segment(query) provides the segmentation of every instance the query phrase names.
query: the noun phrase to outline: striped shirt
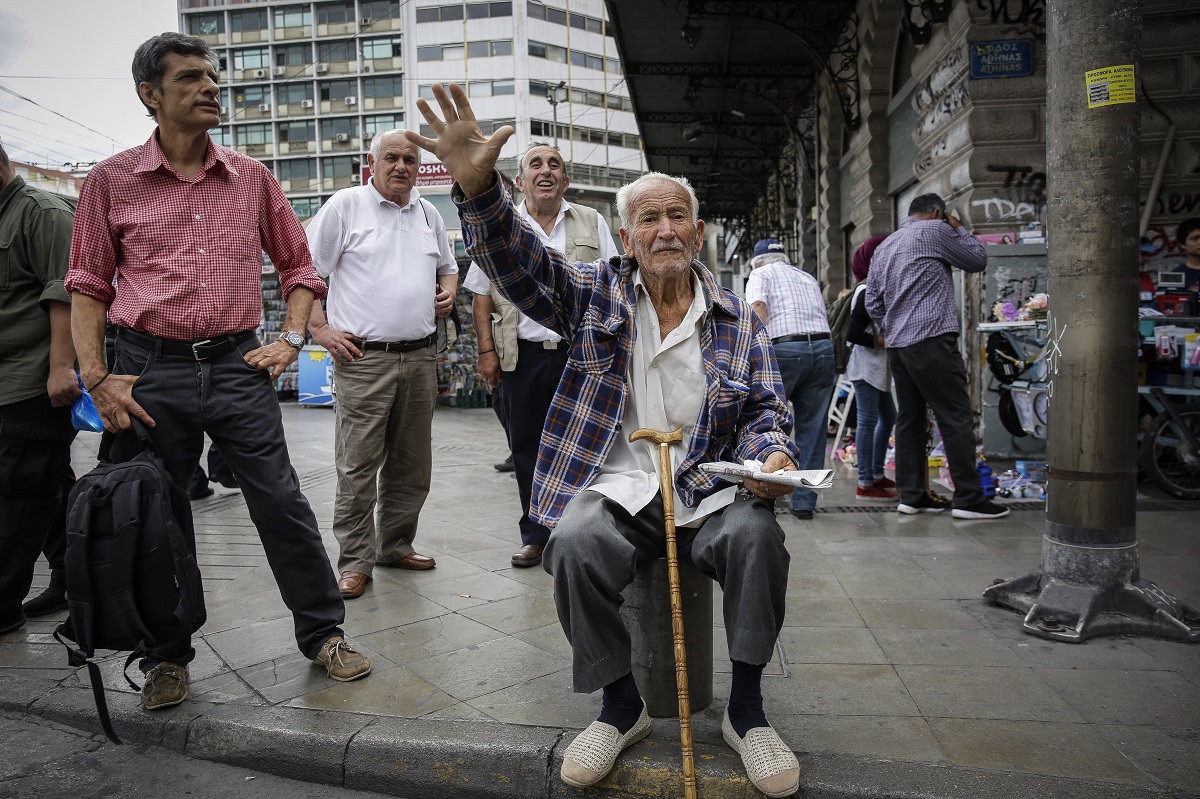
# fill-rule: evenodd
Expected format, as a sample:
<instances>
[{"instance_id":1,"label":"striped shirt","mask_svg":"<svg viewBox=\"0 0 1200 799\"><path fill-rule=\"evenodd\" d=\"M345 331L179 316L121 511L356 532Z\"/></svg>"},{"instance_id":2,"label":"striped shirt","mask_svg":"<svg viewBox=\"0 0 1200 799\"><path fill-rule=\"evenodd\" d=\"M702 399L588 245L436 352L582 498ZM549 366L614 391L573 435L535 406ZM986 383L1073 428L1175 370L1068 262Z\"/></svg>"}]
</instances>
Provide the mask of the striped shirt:
<instances>
[{"instance_id":1,"label":"striped shirt","mask_svg":"<svg viewBox=\"0 0 1200 799\"><path fill-rule=\"evenodd\" d=\"M898 230L881 243L873 254L867 281L866 310L881 331L887 348L906 347L943 334L960 332L951 267L968 272L981 272L986 268L987 258L985 246L964 227L953 228L943 220L921 220L907 216Z\"/></svg>"},{"instance_id":2,"label":"striped shirt","mask_svg":"<svg viewBox=\"0 0 1200 799\"><path fill-rule=\"evenodd\" d=\"M530 516L549 527L555 526L569 501L597 477L618 435L631 433L622 429L622 420L629 397L628 378L635 331L636 300L634 278L637 262L628 259L569 264L520 219L497 180L492 189L467 201L456 183L452 195L459 208L465 242L469 255L512 302L533 319L571 341L569 359L547 416L535 471ZM766 459L771 452L781 450L798 463L799 456L790 434L792 423L767 331L744 301L717 284L708 270L698 263L693 266L704 292L705 316L699 328L704 372L704 400L674 478L678 495L688 507L696 507L702 499L728 486L698 468L699 463L718 460Z\"/></svg>"},{"instance_id":3,"label":"striped shirt","mask_svg":"<svg viewBox=\"0 0 1200 799\"><path fill-rule=\"evenodd\" d=\"M313 267L304 230L271 172L257 160L210 142L203 166L190 181L171 168L154 132L144 145L121 152L95 166L84 183L75 219L66 288L109 304L109 321L156 336L190 340L256 329L262 319L262 250L266 250L275 266L285 298L298 284L311 288L317 297L324 297L327 289Z\"/></svg>"},{"instance_id":4,"label":"striped shirt","mask_svg":"<svg viewBox=\"0 0 1200 799\"><path fill-rule=\"evenodd\" d=\"M748 303L763 302L767 309L767 328L771 339L797 334L829 333L830 329L827 318L826 307L818 282L812 275L786 262L774 262L757 267L751 273L746 285L745 294Z\"/></svg>"}]
</instances>

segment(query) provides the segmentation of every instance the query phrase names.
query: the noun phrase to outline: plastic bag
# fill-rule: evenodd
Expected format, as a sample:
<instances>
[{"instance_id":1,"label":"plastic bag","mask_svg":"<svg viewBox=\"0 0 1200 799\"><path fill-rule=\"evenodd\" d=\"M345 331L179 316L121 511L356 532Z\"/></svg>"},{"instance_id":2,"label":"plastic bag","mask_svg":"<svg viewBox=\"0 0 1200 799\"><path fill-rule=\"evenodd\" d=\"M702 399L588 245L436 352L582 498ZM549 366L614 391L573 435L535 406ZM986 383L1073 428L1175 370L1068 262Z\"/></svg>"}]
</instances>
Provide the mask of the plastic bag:
<instances>
[{"instance_id":1,"label":"plastic bag","mask_svg":"<svg viewBox=\"0 0 1200 799\"><path fill-rule=\"evenodd\" d=\"M89 392L85 389L81 379L79 383L82 394L72 403L71 414L72 426L77 430L85 431L100 432L104 431L104 425L99 413L94 404Z\"/></svg>"}]
</instances>

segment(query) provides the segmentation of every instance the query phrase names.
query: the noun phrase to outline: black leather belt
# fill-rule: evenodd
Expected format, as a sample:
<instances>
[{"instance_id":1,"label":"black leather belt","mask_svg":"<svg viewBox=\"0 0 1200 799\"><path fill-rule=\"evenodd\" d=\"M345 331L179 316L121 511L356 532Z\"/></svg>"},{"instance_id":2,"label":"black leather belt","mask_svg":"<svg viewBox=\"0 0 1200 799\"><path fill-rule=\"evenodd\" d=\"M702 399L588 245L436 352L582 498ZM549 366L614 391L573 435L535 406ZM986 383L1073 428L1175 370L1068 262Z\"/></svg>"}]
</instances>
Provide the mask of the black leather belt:
<instances>
[{"instance_id":1,"label":"black leather belt","mask_svg":"<svg viewBox=\"0 0 1200 799\"><path fill-rule=\"evenodd\" d=\"M361 350L369 350L402 353L430 347L436 340L436 334L431 334L422 339L410 341L397 341L393 342L377 341L351 340L354 345Z\"/></svg>"},{"instance_id":2,"label":"black leather belt","mask_svg":"<svg viewBox=\"0 0 1200 799\"><path fill-rule=\"evenodd\" d=\"M777 344L804 341L812 342L826 340L830 339L830 333L809 333L807 334L794 334L782 336L772 339L772 344Z\"/></svg>"},{"instance_id":3,"label":"black leather belt","mask_svg":"<svg viewBox=\"0 0 1200 799\"><path fill-rule=\"evenodd\" d=\"M117 327L117 340L125 340L145 349L157 351L166 355L192 358L197 361L207 361L235 350L238 346L255 338L255 331L246 331L196 340L181 340L155 336L124 327Z\"/></svg>"}]
</instances>

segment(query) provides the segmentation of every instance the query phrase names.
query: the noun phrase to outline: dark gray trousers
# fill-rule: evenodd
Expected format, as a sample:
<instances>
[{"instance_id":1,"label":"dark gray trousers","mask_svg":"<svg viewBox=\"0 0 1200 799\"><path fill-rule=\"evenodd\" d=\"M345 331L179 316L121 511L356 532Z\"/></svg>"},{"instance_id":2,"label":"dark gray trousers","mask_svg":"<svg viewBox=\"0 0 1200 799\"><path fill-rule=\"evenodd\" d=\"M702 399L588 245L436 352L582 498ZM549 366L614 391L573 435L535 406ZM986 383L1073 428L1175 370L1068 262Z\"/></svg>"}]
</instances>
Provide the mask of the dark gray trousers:
<instances>
[{"instance_id":1,"label":"dark gray trousers","mask_svg":"<svg viewBox=\"0 0 1200 799\"><path fill-rule=\"evenodd\" d=\"M300 490L298 477L290 462L277 397L268 373L246 364L242 355L261 345L253 338L226 354L204 362L147 349L118 335L113 373L140 375L132 394L157 424L149 431L156 454L162 458L174 482L185 490L202 453L204 432L216 443L237 479L284 602L293 615L298 646L305 657L312 658L329 637L343 635L344 604L310 504ZM144 670L161 661L185 664L195 657L190 645L186 651L157 650L142 664ZM126 461L141 448L134 435L118 435L111 449L114 462Z\"/></svg>"},{"instance_id":2,"label":"dark gray trousers","mask_svg":"<svg viewBox=\"0 0 1200 799\"><path fill-rule=\"evenodd\" d=\"M596 491L583 490L570 501L560 522L553 530L543 557L543 568L553 576L555 601L560 622L573 650L573 687L576 692L591 693L631 671L631 638L619 615L622 590L632 582L638 562L665 556L664 517L660 495L634 517L618 504ZM677 546L681 562L689 560L704 574L719 583L723 592L723 611L730 659L757 665L769 662L784 619L785 597L790 556L784 545L784 534L766 500L739 500L711 515L699 528L677 528ZM670 599L663 595L664 607Z\"/></svg>"},{"instance_id":3,"label":"dark gray trousers","mask_svg":"<svg viewBox=\"0 0 1200 799\"><path fill-rule=\"evenodd\" d=\"M895 430L896 480L901 502L911 504L917 502L925 495L928 470L926 451L926 408L932 409L944 444L947 462L955 488L953 502L955 508L971 507L985 501L976 467L976 442L974 432L974 420L967 388L965 366L958 350L958 334L948 333L901 348L889 348L887 352L895 383L898 403L897 421Z\"/></svg>"}]
</instances>

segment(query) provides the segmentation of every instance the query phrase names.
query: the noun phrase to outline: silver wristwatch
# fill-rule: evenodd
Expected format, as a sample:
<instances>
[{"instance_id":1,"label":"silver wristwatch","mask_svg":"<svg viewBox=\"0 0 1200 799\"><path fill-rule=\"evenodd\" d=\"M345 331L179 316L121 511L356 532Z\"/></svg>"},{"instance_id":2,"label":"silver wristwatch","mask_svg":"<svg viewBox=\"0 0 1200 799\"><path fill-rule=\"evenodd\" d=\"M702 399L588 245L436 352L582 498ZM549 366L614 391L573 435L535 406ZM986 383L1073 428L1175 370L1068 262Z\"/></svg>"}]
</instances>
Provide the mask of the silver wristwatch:
<instances>
[{"instance_id":1,"label":"silver wristwatch","mask_svg":"<svg viewBox=\"0 0 1200 799\"><path fill-rule=\"evenodd\" d=\"M283 331L278 340L282 341L294 348L298 350L302 349L306 341L305 336L301 333L293 331Z\"/></svg>"}]
</instances>

